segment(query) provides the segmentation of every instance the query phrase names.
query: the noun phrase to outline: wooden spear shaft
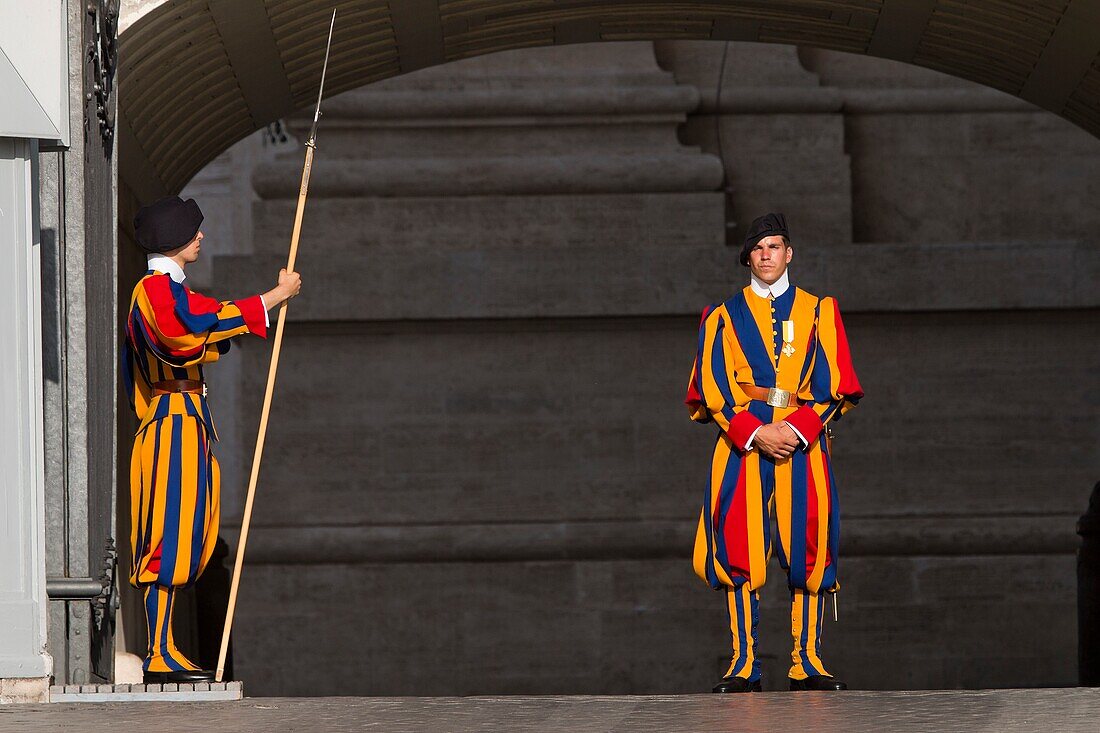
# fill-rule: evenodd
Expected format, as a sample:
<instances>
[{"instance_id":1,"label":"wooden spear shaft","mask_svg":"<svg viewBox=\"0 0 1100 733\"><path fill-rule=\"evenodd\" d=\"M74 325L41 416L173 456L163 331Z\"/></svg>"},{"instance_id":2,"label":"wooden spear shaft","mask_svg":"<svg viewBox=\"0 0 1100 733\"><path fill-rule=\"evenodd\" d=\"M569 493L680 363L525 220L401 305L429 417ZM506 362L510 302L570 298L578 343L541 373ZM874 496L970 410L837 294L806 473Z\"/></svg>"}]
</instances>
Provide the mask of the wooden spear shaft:
<instances>
[{"instance_id":1,"label":"wooden spear shaft","mask_svg":"<svg viewBox=\"0 0 1100 733\"><path fill-rule=\"evenodd\" d=\"M279 309L267 382L242 522L225 622L222 635L215 681L222 681L244 557L268 423L281 348L283 331L287 312L288 302L284 300ZM287 268L292 273L295 263L314 150L314 146L308 143Z\"/></svg>"},{"instance_id":2,"label":"wooden spear shaft","mask_svg":"<svg viewBox=\"0 0 1100 733\"><path fill-rule=\"evenodd\" d=\"M240 537L234 563L234 569L215 677L215 682L222 682L243 562L265 440L281 348L283 331L289 302L284 300L279 309L267 382L241 528ZM320 105L336 13L334 9L331 22L327 48L313 124L309 138L306 143L306 151L286 270L293 273L296 259L314 154L317 125L320 115Z\"/></svg>"}]
</instances>

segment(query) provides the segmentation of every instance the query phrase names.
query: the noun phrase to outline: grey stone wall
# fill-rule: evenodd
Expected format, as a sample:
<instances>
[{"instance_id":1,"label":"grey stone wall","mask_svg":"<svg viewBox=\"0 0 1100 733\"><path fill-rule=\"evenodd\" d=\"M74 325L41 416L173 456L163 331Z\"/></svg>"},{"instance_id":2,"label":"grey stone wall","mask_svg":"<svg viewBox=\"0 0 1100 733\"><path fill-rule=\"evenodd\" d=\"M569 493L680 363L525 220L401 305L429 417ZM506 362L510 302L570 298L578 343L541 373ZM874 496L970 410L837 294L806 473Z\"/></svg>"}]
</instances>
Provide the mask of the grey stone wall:
<instances>
[{"instance_id":1,"label":"grey stone wall","mask_svg":"<svg viewBox=\"0 0 1100 733\"><path fill-rule=\"evenodd\" d=\"M1100 144L1066 123L974 85L872 59L767 46L671 42L534 49L444 66L356 91L328 103L299 259L306 290L292 304L235 632L236 669L254 694L642 693L704 691L723 670L728 648L721 599L691 575L690 550L714 432L688 422L682 402L700 308L744 286L732 249L750 218L767 209L785 210L795 238L794 282L839 297L868 399L840 424L836 452L844 520L840 623L825 627L825 657L836 673L863 689L1061 685L1075 682L1074 523L1096 478L1100 409L1084 398L1095 386L1098 260L1087 199L1100 185ZM213 291L222 297L265 289L284 260L302 154L297 148L255 168L251 252L214 258ZM235 370L210 370L226 475L245 477L266 373L266 346L242 342ZM782 687L789 654L784 582L777 564L765 593L761 635L769 687ZM241 481L226 484L228 536L239 513Z\"/></svg>"}]
</instances>

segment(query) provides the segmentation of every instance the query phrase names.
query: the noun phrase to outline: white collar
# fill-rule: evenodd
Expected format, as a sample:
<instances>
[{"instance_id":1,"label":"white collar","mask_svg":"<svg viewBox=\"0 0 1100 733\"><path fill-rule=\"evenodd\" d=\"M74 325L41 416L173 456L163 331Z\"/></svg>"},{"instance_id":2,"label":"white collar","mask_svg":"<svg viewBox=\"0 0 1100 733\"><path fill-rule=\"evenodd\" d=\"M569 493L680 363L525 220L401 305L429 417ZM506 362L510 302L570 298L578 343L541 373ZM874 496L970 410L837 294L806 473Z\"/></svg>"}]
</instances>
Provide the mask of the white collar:
<instances>
[{"instance_id":1,"label":"white collar","mask_svg":"<svg viewBox=\"0 0 1100 733\"><path fill-rule=\"evenodd\" d=\"M754 293L763 298L767 298L770 295L775 298L782 296L790 287L788 276L788 270L785 270L781 276L775 283L768 285L753 274L751 276L750 286Z\"/></svg>"},{"instance_id":2,"label":"white collar","mask_svg":"<svg viewBox=\"0 0 1100 733\"><path fill-rule=\"evenodd\" d=\"M184 283L185 275L183 268L171 258L164 255L156 254L147 254L148 268L150 269L168 274L176 283Z\"/></svg>"}]
</instances>

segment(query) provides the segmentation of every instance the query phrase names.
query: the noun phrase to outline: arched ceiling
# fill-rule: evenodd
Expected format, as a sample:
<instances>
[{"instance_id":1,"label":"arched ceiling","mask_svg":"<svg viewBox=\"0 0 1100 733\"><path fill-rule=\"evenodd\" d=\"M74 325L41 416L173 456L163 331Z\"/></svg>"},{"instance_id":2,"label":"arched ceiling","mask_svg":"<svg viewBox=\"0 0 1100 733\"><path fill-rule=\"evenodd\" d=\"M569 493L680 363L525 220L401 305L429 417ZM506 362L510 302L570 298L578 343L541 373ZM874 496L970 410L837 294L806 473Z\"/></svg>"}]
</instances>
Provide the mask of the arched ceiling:
<instances>
[{"instance_id":1,"label":"arched ceiling","mask_svg":"<svg viewBox=\"0 0 1100 733\"><path fill-rule=\"evenodd\" d=\"M314 102L331 10L339 8L325 96L408 71L463 58L521 47L600 41L655 39L712 39L806 45L883 57L927 67L993 87L1046 108L1100 137L1100 0L273 0L123 0L120 46L118 130L121 180L143 201L180 190L198 170L232 144L257 129Z\"/></svg>"}]
</instances>

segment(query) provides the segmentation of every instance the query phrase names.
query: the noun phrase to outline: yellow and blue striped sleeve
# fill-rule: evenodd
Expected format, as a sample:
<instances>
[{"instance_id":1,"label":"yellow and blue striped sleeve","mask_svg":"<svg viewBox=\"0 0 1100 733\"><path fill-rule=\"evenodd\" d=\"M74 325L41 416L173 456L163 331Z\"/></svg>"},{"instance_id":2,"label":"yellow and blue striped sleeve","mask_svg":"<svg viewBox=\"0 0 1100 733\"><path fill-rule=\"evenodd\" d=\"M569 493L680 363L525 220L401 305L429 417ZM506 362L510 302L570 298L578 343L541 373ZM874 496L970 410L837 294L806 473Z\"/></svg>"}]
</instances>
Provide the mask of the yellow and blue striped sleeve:
<instances>
[{"instance_id":1,"label":"yellow and blue striped sleeve","mask_svg":"<svg viewBox=\"0 0 1100 733\"><path fill-rule=\"evenodd\" d=\"M154 275L144 279L139 286L132 316L144 332L146 345L160 358L171 365L182 367L212 359L205 358L208 347L214 347L219 353L228 350L228 344L219 343L238 335L249 333L265 338L267 329L266 314L262 298L258 295L240 300L220 302L189 290L166 275Z\"/></svg>"}]
</instances>

